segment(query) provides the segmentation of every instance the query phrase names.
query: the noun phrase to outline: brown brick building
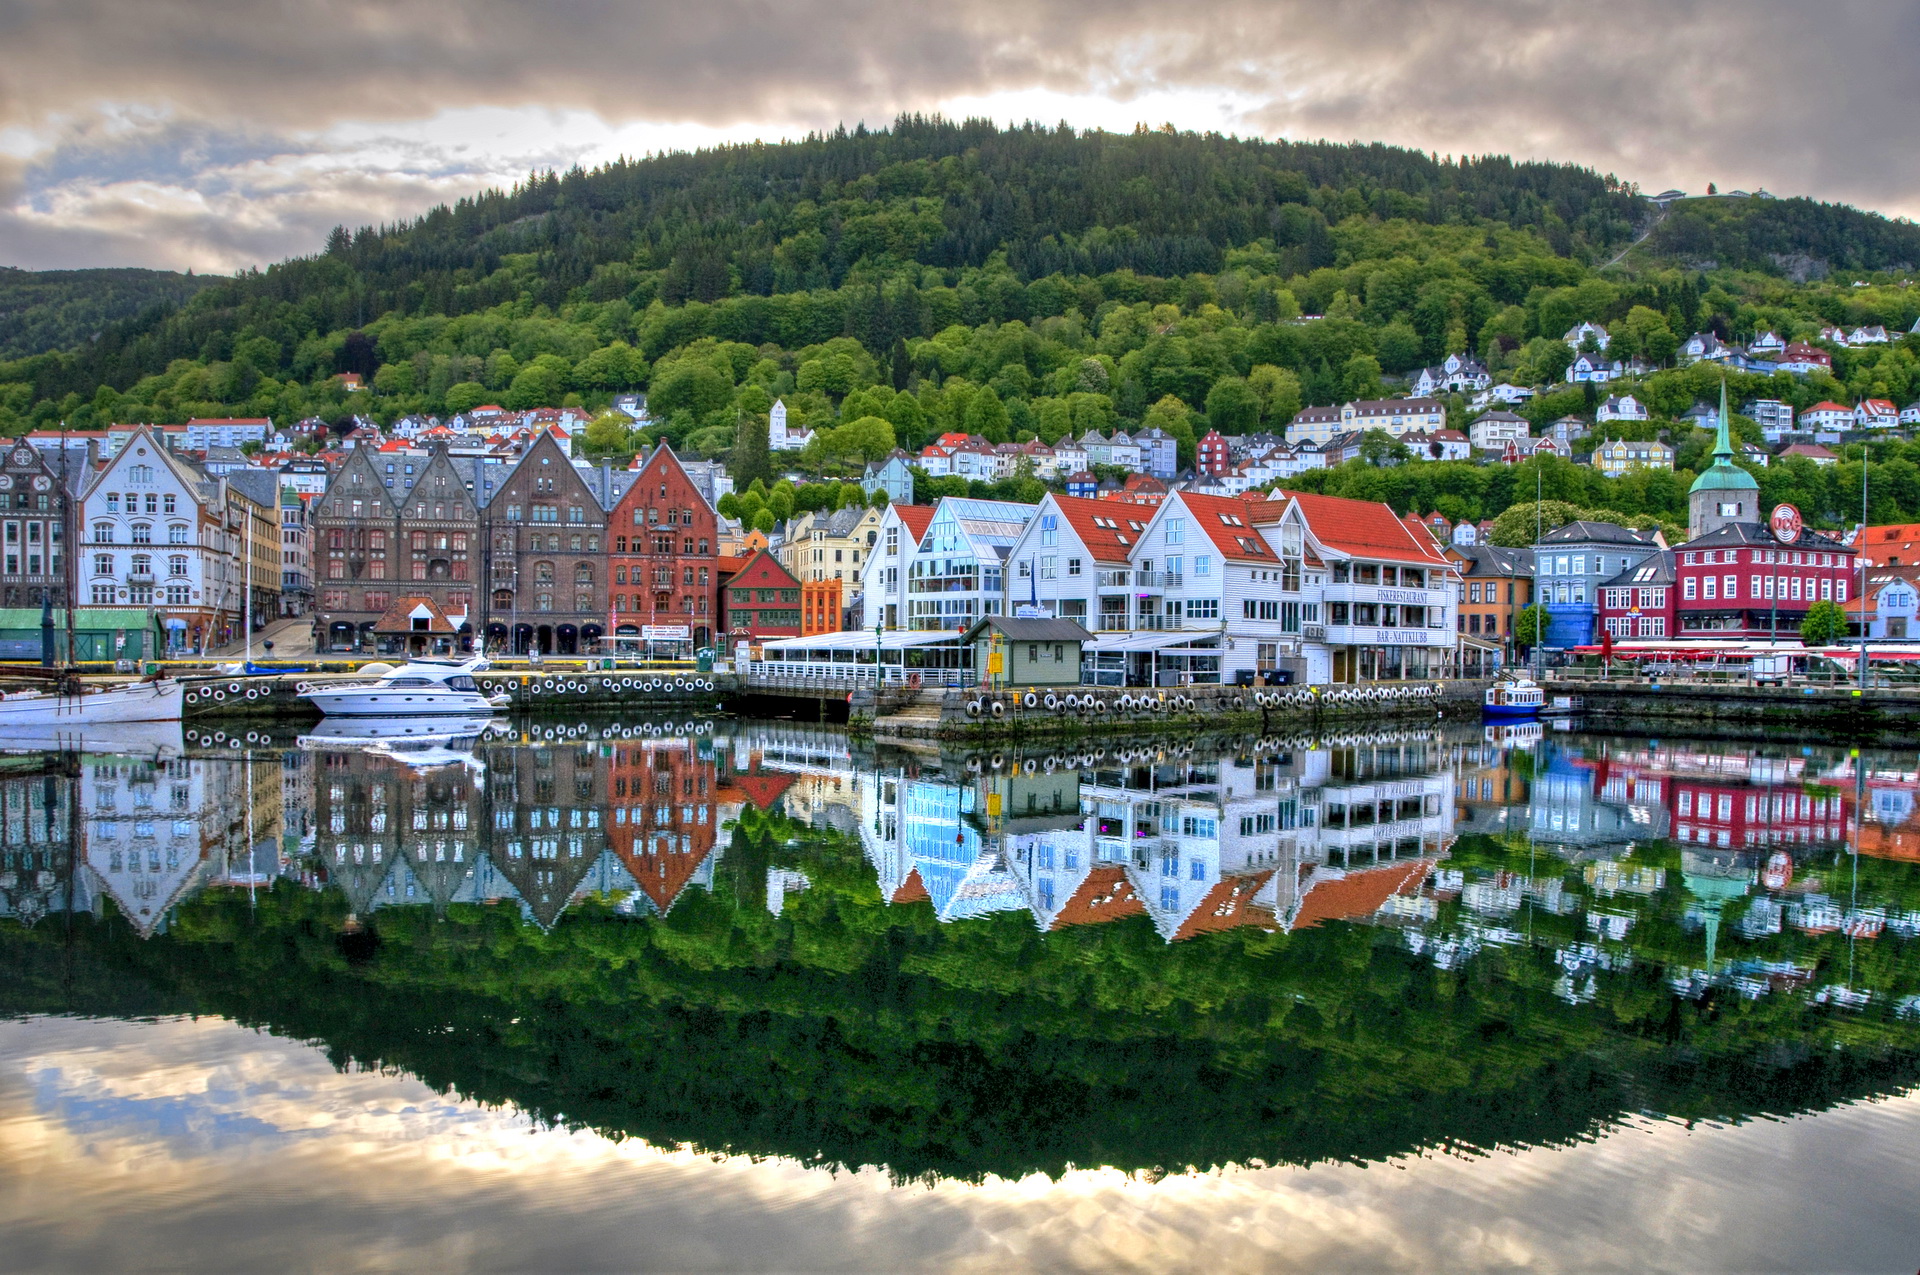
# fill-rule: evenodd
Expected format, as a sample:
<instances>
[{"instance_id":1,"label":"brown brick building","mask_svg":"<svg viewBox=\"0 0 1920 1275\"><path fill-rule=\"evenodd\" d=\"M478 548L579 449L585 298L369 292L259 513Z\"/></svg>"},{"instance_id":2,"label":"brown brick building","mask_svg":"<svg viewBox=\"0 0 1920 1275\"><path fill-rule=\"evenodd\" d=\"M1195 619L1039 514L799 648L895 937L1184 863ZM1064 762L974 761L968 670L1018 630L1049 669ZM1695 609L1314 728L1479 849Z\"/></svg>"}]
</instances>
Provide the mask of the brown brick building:
<instances>
[{"instance_id":1,"label":"brown brick building","mask_svg":"<svg viewBox=\"0 0 1920 1275\"><path fill-rule=\"evenodd\" d=\"M356 448L312 508L316 641L326 649L359 649L375 642L373 628L400 596L425 597L454 623L456 649L472 646L480 543L480 519L476 501L458 467L444 453Z\"/></svg>"},{"instance_id":2,"label":"brown brick building","mask_svg":"<svg viewBox=\"0 0 1920 1275\"><path fill-rule=\"evenodd\" d=\"M543 434L499 483L487 506L487 580L485 631L520 654L534 648L548 654L575 654L587 650L607 632L609 601L607 582L607 513L552 433Z\"/></svg>"}]
</instances>

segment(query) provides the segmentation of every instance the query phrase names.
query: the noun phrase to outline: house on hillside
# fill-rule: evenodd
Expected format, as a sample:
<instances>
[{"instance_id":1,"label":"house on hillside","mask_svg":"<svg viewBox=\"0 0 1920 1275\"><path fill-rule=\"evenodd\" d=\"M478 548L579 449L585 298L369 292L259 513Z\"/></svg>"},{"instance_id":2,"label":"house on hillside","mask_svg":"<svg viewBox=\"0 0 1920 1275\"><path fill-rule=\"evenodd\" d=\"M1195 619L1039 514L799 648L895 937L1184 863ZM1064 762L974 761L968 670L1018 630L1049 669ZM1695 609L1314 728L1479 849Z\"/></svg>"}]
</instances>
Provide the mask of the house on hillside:
<instances>
[{"instance_id":1,"label":"house on hillside","mask_svg":"<svg viewBox=\"0 0 1920 1275\"><path fill-rule=\"evenodd\" d=\"M1596 419L1601 422L1621 420L1632 421L1647 421L1651 416L1645 405L1633 393L1608 397L1596 410Z\"/></svg>"},{"instance_id":2,"label":"house on hillside","mask_svg":"<svg viewBox=\"0 0 1920 1275\"><path fill-rule=\"evenodd\" d=\"M1895 404L1885 398L1864 398L1855 408L1854 416L1857 427L1864 429L1894 429L1900 426L1900 413Z\"/></svg>"},{"instance_id":3,"label":"house on hillside","mask_svg":"<svg viewBox=\"0 0 1920 1275\"><path fill-rule=\"evenodd\" d=\"M1580 351L1590 340L1596 350L1605 351L1610 343L1610 335L1604 327L1590 321L1583 321L1566 332L1563 338L1567 345L1575 351Z\"/></svg>"},{"instance_id":4,"label":"house on hillside","mask_svg":"<svg viewBox=\"0 0 1920 1275\"><path fill-rule=\"evenodd\" d=\"M1612 440L1596 446L1592 454L1592 466L1605 477L1618 478L1635 469L1658 469L1672 471L1676 452L1670 445L1656 440L1638 441Z\"/></svg>"},{"instance_id":5,"label":"house on hillside","mask_svg":"<svg viewBox=\"0 0 1920 1275\"><path fill-rule=\"evenodd\" d=\"M1490 412L1471 423L1468 431L1473 449L1478 452L1499 454L1505 452L1509 444L1517 445L1531 438L1531 431L1528 422L1514 413L1503 411Z\"/></svg>"},{"instance_id":6,"label":"house on hillside","mask_svg":"<svg viewBox=\"0 0 1920 1275\"><path fill-rule=\"evenodd\" d=\"M1619 375L1620 365L1603 354L1584 352L1576 355L1570 364L1567 373L1568 380L1574 384L1607 382Z\"/></svg>"}]
</instances>

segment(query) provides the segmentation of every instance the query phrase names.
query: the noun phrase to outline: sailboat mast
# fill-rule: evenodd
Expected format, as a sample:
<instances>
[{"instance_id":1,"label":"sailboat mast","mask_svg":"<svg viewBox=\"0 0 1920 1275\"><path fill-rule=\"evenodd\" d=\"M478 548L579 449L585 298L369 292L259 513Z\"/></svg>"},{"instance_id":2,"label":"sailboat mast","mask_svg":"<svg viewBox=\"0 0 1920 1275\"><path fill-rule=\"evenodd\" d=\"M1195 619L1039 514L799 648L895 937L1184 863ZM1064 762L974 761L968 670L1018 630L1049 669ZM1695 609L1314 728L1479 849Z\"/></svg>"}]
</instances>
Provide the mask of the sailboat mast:
<instances>
[{"instance_id":1,"label":"sailboat mast","mask_svg":"<svg viewBox=\"0 0 1920 1275\"><path fill-rule=\"evenodd\" d=\"M71 669L76 665L75 614L77 603L77 576L76 555L78 551L78 505L75 499L70 472L71 457L66 432L66 422L63 418L61 425L60 454L61 458L59 504L62 539L63 585L65 593L66 666Z\"/></svg>"},{"instance_id":2,"label":"sailboat mast","mask_svg":"<svg viewBox=\"0 0 1920 1275\"><path fill-rule=\"evenodd\" d=\"M243 628L245 636L243 672L251 663L251 570L252 566L251 547L251 499L242 491L241 513L243 520Z\"/></svg>"}]
</instances>

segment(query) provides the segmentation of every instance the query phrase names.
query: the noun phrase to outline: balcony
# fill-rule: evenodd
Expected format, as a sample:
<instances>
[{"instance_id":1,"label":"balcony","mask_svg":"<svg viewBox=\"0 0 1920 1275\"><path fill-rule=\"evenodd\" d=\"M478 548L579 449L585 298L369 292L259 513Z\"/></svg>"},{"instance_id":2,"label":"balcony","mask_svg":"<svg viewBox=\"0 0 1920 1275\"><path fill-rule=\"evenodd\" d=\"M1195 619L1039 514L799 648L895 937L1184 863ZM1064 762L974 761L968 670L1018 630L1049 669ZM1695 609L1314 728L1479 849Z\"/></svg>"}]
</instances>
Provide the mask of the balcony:
<instances>
[{"instance_id":1,"label":"balcony","mask_svg":"<svg viewBox=\"0 0 1920 1275\"><path fill-rule=\"evenodd\" d=\"M1162 589L1182 587L1184 578L1182 573L1158 571L1139 571L1134 573L1137 585L1142 588L1158 588Z\"/></svg>"},{"instance_id":2,"label":"balcony","mask_svg":"<svg viewBox=\"0 0 1920 1275\"><path fill-rule=\"evenodd\" d=\"M1104 569L1096 572L1096 587L1101 589L1110 588L1129 588L1131 572L1124 569Z\"/></svg>"},{"instance_id":3,"label":"balcony","mask_svg":"<svg viewBox=\"0 0 1920 1275\"><path fill-rule=\"evenodd\" d=\"M1369 584L1339 583L1326 585L1322 596L1325 602L1385 603L1421 606L1444 606L1450 598L1447 590L1396 586L1384 586Z\"/></svg>"}]
</instances>

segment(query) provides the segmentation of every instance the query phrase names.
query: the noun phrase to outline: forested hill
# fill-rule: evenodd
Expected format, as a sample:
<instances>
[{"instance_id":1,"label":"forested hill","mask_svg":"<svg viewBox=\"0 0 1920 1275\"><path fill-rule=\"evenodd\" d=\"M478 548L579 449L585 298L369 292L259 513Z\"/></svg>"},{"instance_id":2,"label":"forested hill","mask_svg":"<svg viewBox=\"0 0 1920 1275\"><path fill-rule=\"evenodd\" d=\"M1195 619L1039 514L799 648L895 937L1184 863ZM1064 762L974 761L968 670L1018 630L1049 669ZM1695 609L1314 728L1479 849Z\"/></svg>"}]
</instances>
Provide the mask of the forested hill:
<instances>
[{"instance_id":1,"label":"forested hill","mask_svg":"<svg viewBox=\"0 0 1920 1275\"><path fill-rule=\"evenodd\" d=\"M1822 278L1836 271L1910 271L1920 264L1920 226L1905 220L1897 221L1842 205L1809 200L1718 197L1690 199L1675 205L1653 230L1639 251L1695 269L1737 268L1776 272L1799 279Z\"/></svg>"},{"instance_id":2,"label":"forested hill","mask_svg":"<svg viewBox=\"0 0 1920 1275\"><path fill-rule=\"evenodd\" d=\"M0 267L0 360L75 347L100 336L109 325L136 318L158 308L150 321L158 321L167 309L182 303L216 279L165 271L125 268L30 272L10 267Z\"/></svg>"},{"instance_id":3,"label":"forested hill","mask_svg":"<svg viewBox=\"0 0 1920 1275\"><path fill-rule=\"evenodd\" d=\"M1492 157L1451 161L1388 146L1274 142L1148 131L1127 135L904 118L891 127L621 161L590 172L536 175L511 190L486 192L401 226L336 231L323 252L225 282L178 316L130 323L83 353L57 387L61 394L106 382L121 388L179 358L220 358L242 328L273 334L288 355L304 336L362 326L391 311L456 316L518 299L557 308L572 300L682 303L839 288L850 281L918 280L921 267L955 270L1001 263L1022 283L1050 275L1097 276L1123 271L1161 279L1221 271L1234 248L1270 243L1276 275L1302 274L1336 262L1329 226L1356 215L1433 224L1485 222L1535 232L1555 253L1585 260L1624 245L1642 214L1640 201L1613 180L1577 167Z\"/></svg>"}]
</instances>

